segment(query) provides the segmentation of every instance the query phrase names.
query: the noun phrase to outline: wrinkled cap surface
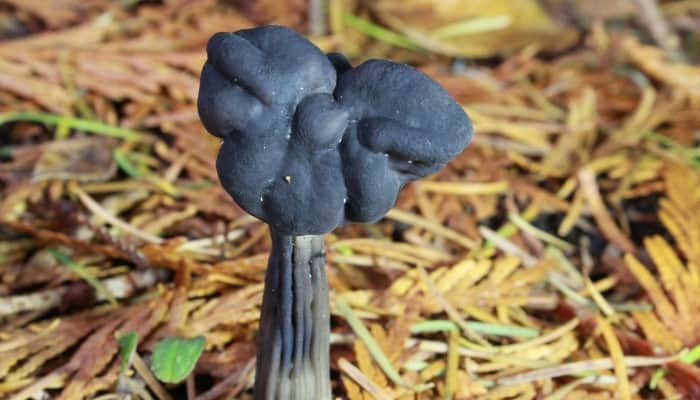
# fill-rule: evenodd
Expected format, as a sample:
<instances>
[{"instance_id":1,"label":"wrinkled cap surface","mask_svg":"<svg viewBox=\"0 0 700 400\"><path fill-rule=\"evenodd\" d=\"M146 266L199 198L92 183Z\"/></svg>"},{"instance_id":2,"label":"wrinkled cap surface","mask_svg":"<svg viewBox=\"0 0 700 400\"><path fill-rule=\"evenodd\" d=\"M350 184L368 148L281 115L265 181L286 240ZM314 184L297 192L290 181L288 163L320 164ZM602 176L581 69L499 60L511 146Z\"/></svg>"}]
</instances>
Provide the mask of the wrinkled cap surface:
<instances>
[{"instance_id":1,"label":"wrinkled cap surface","mask_svg":"<svg viewBox=\"0 0 700 400\"><path fill-rule=\"evenodd\" d=\"M217 170L224 188L243 209L271 225L274 229L289 235L322 234L349 222L372 222L381 218L395 203L399 190L408 182L437 171L465 148L472 136L471 123L464 111L440 86L424 74L407 65L381 60L371 60L353 68L343 55L335 53L325 54L302 36L287 28L279 26L264 26L230 33L218 33L210 39L207 49L208 58L202 72L198 103L200 117L206 129L224 140L217 159Z\"/></svg>"}]
</instances>

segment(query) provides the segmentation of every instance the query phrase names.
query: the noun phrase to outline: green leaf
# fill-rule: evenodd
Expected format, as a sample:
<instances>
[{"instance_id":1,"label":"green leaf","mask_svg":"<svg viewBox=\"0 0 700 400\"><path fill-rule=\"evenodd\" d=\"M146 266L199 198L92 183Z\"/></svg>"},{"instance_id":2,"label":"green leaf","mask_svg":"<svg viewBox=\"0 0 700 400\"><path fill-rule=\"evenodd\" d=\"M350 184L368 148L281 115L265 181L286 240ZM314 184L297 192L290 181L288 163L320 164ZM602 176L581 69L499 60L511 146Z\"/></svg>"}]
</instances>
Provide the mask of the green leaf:
<instances>
[{"instance_id":1,"label":"green leaf","mask_svg":"<svg viewBox=\"0 0 700 400\"><path fill-rule=\"evenodd\" d=\"M119 337L118 342L119 342L120 354L121 358L120 375L124 373L130 365L138 343L138 336L135 331L131 331Z\"/></svg>"},{"instance_id":2,"label":"green leaf","mask_svg":"<svg viewBox=\"0 0 700 400\"><path fill-rule=\"evenodd\" d=\"M205 339L202 335L189 339L185 339L174 337L167 337L160 341L156 346L152 355L151 365L151 369L155 375L160 381L168 383L178 383L185 379L191 372L194 368L204 349L205 343Z\"/></svg>"}]
</instances>

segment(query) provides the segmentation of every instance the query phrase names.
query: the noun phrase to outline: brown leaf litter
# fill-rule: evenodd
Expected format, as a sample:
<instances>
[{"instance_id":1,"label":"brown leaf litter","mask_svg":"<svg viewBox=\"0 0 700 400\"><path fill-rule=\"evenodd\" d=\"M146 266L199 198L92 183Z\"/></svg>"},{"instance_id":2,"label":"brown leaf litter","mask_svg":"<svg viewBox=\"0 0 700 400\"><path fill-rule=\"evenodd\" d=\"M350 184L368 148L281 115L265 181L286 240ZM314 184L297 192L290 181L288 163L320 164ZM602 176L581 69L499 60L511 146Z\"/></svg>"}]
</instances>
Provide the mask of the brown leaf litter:
<instances>
[{"instance_id":1,"label":"brown leaf litter","mask_svg":"<svg viewBox=\"0 0 700 400\"><path fill-rule=\"evenodd\" d=\"M587 2L450 0L446 1L257 1L173 0L154 2L89 0L52 2L0 0L0 72L0 397L11 399L50 398L166 398L179 396L185 388L158 384L144 367L156 342L167 335L205 336L207 346L192 375L196 399L251 398L255 341L269 242L266 227L240 210L220 188L214 165L219 142L202 131L195 105L205 43L213 32L277 22L308 32L325 51L344 51L356 62L373 55L411 62L440 82L467 110L477 129L473 145L437 175L404 189L395 208L379 223L343 227L327 237L327 257L332 306L332 361L334 394L346 399L700 399L700 317L700 151L696 145L700 129L697 34L688 28L700 22L700 8L689 0L646 2L682 42L671 49L629 1L614 2L605 14ZM139 333L138 361L121 376L117 337L130 330ZM82 279L70 266L77 265L98 282L98 287ZM69 266L54 257L57 251L71 261Z\"/></svg>"}]
</instances>

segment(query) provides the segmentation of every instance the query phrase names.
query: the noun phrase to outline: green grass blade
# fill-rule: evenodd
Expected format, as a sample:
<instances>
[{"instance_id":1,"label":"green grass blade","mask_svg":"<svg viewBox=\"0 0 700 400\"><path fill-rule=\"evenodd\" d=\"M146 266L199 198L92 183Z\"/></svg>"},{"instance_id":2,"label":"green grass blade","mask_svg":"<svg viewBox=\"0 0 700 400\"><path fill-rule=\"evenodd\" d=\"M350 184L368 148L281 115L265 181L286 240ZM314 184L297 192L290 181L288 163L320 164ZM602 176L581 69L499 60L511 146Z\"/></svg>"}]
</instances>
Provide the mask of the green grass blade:
<instances>
[{"instance_id":1,"label":"green grass blade","mask_svg":"<svg viewBox=\"0 0 700 400\"><path fill-rule=\"evenodd\" d=\"M509 337L531 338L539 336L539 330L533 328L516 326L512 325L485 323L476 321L467 321L466 324L470 329L477 333L487 335ZM415 334L426 333L447 332L459 330L458 326L455 322L448 320L429 320L416 323L411 326L411 333Z\"/></svg>"},{"instance_id":2,"label":"green grass blade","mask_svg":"<svg viewBox=\"0 0 700 400\"><path fill-rule=\"evenodd\" d=\"M393 45L411 50L418 51L422 48L416 44L413 40L371 22L367 20L351 14L345 14L343 17L344 23L353 28L367 35L376 39Z\"/></svg>"},{"instance_id":3,"label":"green grass blade","mask_svg":"<svg viewBox=\"0 0 700 400\"><path fill-rule=\"evenodd\" d=\"M131 363L134 354L138 343L138 335L135 331L131 331L119 337L118 342L119 344L121 361L119 374L122 375L128 368Z\"/></svg>"},{"instance_id":4,"label":"green grass blade","mask_svg":"<svg viewBox=\"0 0 700 400\"><path fill-rule=\"evenodd\" d=\"M355 333L366 346L372 356L379 366L384 372L395 384L406 387L407 385L381 348L359 318L354 313L347 303L338 296L335 301L339 311L344 317Z\"/></svg>"},{"instance_id":5,"label":"green grass blade","mask_svg":"<svg viewBox=\"0 0 700 400\"><path fill-rule=\"evenodd\" d=\"M113 153L114 153L114 157L116 162L120 169L121 169L128 175L132 177L137 178L142 176L142 174L136 166L129 160L124 152L116 148Z\"/></svg>"},{"instance_id":6,"label":"green grass blade","mask_svg":"<svg viewBox=\"0 0 700 400\"><path fill-rule=\"evenodd\" d=\"M111 304L116 306L118 303L116 299L109 289L96 277L82 265L77 263L64 253L56 249L49 249L49 251L56 260L67 267L74 272L89 284Z\"/></svg>"},{"instance_id":7,"label":"green grass blade","mask_svg":"<svg viewBox=\"0 0 700 400\"><path fill-rule=\"evenodd\" d=\"M0 114L0 125L11 122L21 121L41 123L48 125L57 125L63 127L80 130L87 132L128 140L138 140L143 138L144 134L135 130L106 124L101 122L72 117L40 112L9 112Z\"/></svg>"}]
</instances>

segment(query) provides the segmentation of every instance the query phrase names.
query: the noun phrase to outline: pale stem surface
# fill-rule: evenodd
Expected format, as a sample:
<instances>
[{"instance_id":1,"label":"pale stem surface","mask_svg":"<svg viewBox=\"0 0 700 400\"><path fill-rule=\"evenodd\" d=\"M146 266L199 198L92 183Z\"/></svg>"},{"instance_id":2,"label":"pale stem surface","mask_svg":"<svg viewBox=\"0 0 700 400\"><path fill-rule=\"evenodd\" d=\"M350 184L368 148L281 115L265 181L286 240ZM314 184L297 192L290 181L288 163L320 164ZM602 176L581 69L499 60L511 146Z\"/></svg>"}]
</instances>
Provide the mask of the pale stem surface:
<instances>
[{"instance_id":1,"label":"pale stem surface","mask_svg":"<svg viewBox=\"0 0 700 400\"><path fill-rule=\"evenodd\" d=\"M271 229L272 249L266 274L265 285L258 336L257 361L254 400L331 400L329 367L329 335L330 331L328 286L325 271L324 243L322 235L295 236L283 235Z\"/></svg>"}]
</instances>

